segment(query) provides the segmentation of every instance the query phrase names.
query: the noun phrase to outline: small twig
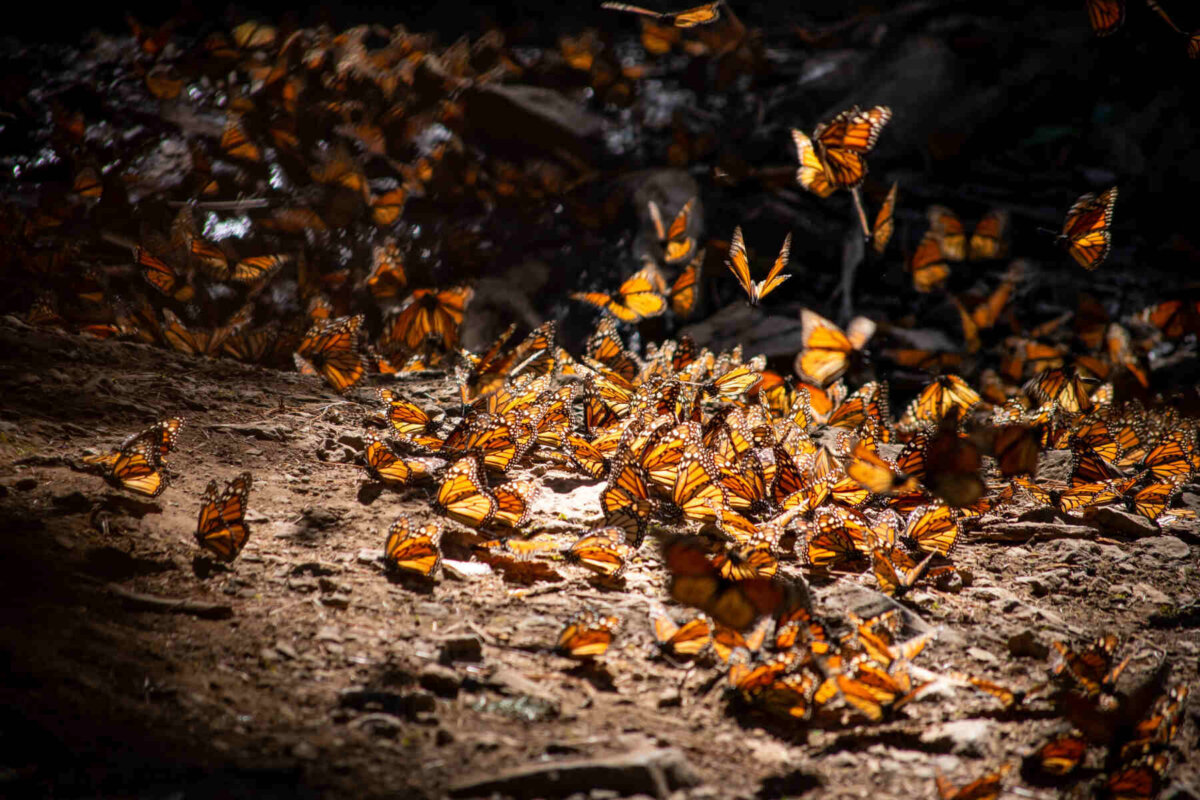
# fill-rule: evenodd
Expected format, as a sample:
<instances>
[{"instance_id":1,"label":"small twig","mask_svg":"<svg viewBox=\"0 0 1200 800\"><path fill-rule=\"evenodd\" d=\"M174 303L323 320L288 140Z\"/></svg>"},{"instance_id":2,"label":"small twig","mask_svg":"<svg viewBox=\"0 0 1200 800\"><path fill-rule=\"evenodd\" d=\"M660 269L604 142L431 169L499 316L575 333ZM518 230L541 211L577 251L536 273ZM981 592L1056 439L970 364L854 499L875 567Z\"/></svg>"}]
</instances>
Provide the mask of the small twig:
<instances>
[{"instance_id":1,"label":"small twig","mask_svg":"<svg viewBox=\"0 0 1200 800\"><path fill-rule=\"evenodd\" d=\"M861 194L860 187L855 187L850 190L852 196L863 234L864 241L871 239L871 234Z\"/></svg>"},{"instance_id":2,"label":"small twig","mask_svg":"<svg viewBox=\"0 0 1200 800\"><path fill-rule=\"evenodd\" d=\"M226 604L195 601L178 598L171 598L134 592L109 582L106 586L107 590L135 608L150 611L189 614L208 619L226 619L233 616L233 607Z\"/></svg>"},{"instance_id":3,"label":"small twig","mask_svg":"<svg viewBox=\"0 0 1200 800\"><path fill-rule=\"evenodd\" d=\"M247 198L242 200L220 201L167 201L168 206L174 208L191 207L198 210L231 211L268 208L272 204L270 200L263 198Z\"/></svg>"}]
</instances>

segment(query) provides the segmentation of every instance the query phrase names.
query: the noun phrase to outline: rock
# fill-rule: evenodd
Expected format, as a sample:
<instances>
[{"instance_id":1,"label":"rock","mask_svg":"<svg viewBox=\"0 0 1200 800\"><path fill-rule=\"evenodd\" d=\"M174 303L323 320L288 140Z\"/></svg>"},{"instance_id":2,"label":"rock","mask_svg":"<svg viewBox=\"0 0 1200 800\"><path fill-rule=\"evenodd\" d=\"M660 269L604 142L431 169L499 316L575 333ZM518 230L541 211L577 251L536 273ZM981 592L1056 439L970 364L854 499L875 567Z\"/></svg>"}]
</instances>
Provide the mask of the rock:
<instances>
[{"instance_id":1,"label":"rock","mask_svg":"<svg viewBox=\"0 0 1200 800\"><path fill-rule=\"evenodd\" d=\"M75 491L68 494L62 495L57 495L52 498L52 503L56 509L64 513L80 513L91 509L92 501L79 491Z\"/></svg>"},{"instance_id":2,"label":"rock","mask_svg":"<svg viewBox=\"0 0 1200 800\"><path fill-rule=\"evenodd\" d=\"M656 704L658 708L670 708L679 707L682 703L682 698L678 690L674 688L668 688L659 694Z\"/></svg>"},{"instance_id":3,"label":"rock","mask_svg":"<svg viewBox=\"0 0 1200 800\"><path fill-rule=\"evenodd\" d=\"M1090 538L1096 534L1092 527L1055 522L1028 522L999 523L987 527L976 534L976 539L999 541L1028 541L1036 536L1051 539L1061 539L1065 537Z\"/></svg>"},{"instance_id":4,"label":"rock","mask_svg":"<svg viewBox=\"0 0 1200 800\"><path fill-rule=\"evenodd\" d=\"M433 695L424 691L416 691L408 693L399 693L385 690L363 689L346 689L339 694L339 705L344 708L363 711L380 711L410 719L414 718L420 713L427 713L435 710L436 702Z\"/></svg>"},{"instance_id":5,"label":"rock","mask_svg":"<svg viewBox=\"0 0 1200 800\"><path fill-rule=\"evenodd\" d=\"M320 598L320 603L327 607L343 610L349 608L350 602L349 596L342 594L323 594Z\"/></svg>"},{"instance_id":6,"label":"rock","mask_svg":"<svg viewBox=\"0 0 1200 800\"><path fill-rule=\"evenodd\" d=\"M1159 534L1159 529L1156 523L1140 515L1134 514L1108 507L1093 507L1085 510L1083 517L1084 521L1105 533L1115 533L1135 538L1151 537Z\"/></svg>"},{"instance_id":7,"label":"rock","mask_svg":"<svg viewBox=\"0 0 1200 800\"><path fill-rule=\"evenodd\" d=\"M439 696L446 697L456 697L462 681L457 673L451 668L438 664L429 664L422 669L418 677L419 682L422 687Z\"/></svg>"},{"instance_id":8,"label":"rock","mask_svg":"<svg viewBox=\"0 0 1200 800\"><path fill-rule=\"evenodd\" d=\"M493 574L494 571L490 565L480 562L466 562L447 559L442 559L442 568L446 576L463 581L475 580Z\"/></svg>"},{"instance_id":9,"label":"rock","mask_svg":"<svg viewBox=\"0 0 1200 800\"><path fill-rule=\"evenodd\" d=\"M445 746L452 743L456 740L452 732L444 728L438 728L438 729L435 735L435 744L438 746Z\"/></svg>"},{"instance_id":10,"label":"rock","mask_svg":"<svg viewBox=\"0 0 1200 800\"><path fill-rule=\"evenodd\" d=\"M1014 583L1028 586L1033 597L1042 597L1049 593L1049 588L1044 580L1039 576L1022 576L1015 579Z\"/></svg>"},{"instance_id":11,"label":"rock","mask_svg":"<svg viewBox=\"0 0 1200 800\"><path fill-rule=\"evenodd\" d=\"M251 437L258 440L286 442L291 432L290 428L280 424L250 423L227 423L211 425L209 427L227 431Z\"/></svg>"},{"instance_id":12,"label":"rock","mask_svg":"<svg viewBox=\"0 0 1200 800\"><path fill-rule=\"evenodd\" d=\"M316 634L316 640L320 642L328 642L337 643L344 640L339 629L335 626L324 626L319 628Z\"/></svg>"},{"instance_id":13,"label":"rock","mask_svg":"<svg viewBox=\"0 0 1200 800\"><path fill-rule=\"evenodd\" d=\"M1094 561L1101 551L1099 544L1093 541L1087 541L1075 539L1061 539L1045 543L1042 550L1055 561L1067 564L1080 564ZM1089 538L1095 534L1090 529L1084 528L1088 533Z\"/></svg>"},{"instance_id":14,"label":"rock","mask_svg":"<svg viewBox=\"0 0 1200 800\"><path fill-rule=\"evenodd\" d=\"M619 792L622 796L641 793L664 798L670 791L699 785L700 779L681 751L672 748L642 750L626 754L596 758L539 762L456 781L450 785L448 793L451 797L472 797L498 795L520 798L563 798L577 792L586 793L595 789L606 789Z\"/></svg>"},{"instance_id":15,"label":"rock","mask_svg":"<svg viewBox=\"0 0 1200 800\"><path fill-rule=\"evenodd\" d=\"M37 487L38 482L35 478L29 477L18 479L13 486L19 491L30 491Z\"/></svg>"},{"instance_id":16,"label":"rock","mask_svg":"<svg viewBox=\"0 0 1200 800\"><path fill-rule=\"evenodd\" d=\"M1072 519L1057 509L1050 506L1040 506L1026 511L1017 516L1017 522L1051 523Z\"/></svg>"},{"instance_id":17,"label":"rock","mask_svg":"<svg viewBox=\"0 0 1200 800\"><path fill-rule=\"evenodd\" d=\"M1139 554L1163 560L1178 560L1190 558L1191 553L1189 546L1181 540L1173 536L1155 536L1139 540L1134 545Z\"/></svg>"},{"instance_id":18,"label":"rock","mask_svg":"<svg viewBox=\"0 0 1200 800\"><path fill-rule=\"evenodd\" d=\"M986 746L996 724L989 720L979 720L973 719L948 722L933 726L922 733L920 739L922 743L960 755L981 756L985 754Z\"/></svg>"},{"instance_id":19,"label":"rock","mask_svg":"<svg viewBox=\"0 0 1200 800\"><path fill-rule=\"evenodd\" d=\"M485 83L473 85L461 94L465 105L464 115L469 137L476 137L541 155L561 149L589 162L599 149L605 121L552 89L524 85Z\"/></svg>"},{"instance_id":20,"label":"rock","mask_svg":"<svg viewBox=\"0 0 1200 800\"><path fill-rule=\"evenodd\" d=\"M349 723L349 727L364 730L373 735L389 738L395 738L403 728L403 720L396 715L380 712L373 712L357 717Z\"/></svg>"},{"instance_id":21,"label":"rock","mask_svg":"<svg viewBox=\"0 0 1200 800\"><path fill-rule=\"evenodd\" d=\"M998 662L997 657L988 651L975 647L968 647L966 653L973 658L979 661L987 663L994 663Z\"/></svg>"},{"instance_id":22,"label":"rock","mask_svg":"<svg viewBox=\"0 0 1200 800\"><path fill-rule=\"evenodd\" d=\"M478 662L483 661L482 644L479 638L473 635L455 635L442 638L440 642L439 662L445 664L456 662Z\"/></svg>"},{"instance_id":23,"label":"rock","mask_svg":"<svg viewBox=\"0 0 1200 800\"><path fill-rule=\"evenodd\" d=\"M320 752L316 746L308 742L300 742L293 746L292 751L292 755L297 759L309 761L315 760L320 757Z\"/></svg>"},{"instance_id":24,"label":"rock","mask_svg":"<svg viewBox=\"0 0 1200 800\"><path fill-rule=\"evenodd\" d=\"M546 480L531 505L531 511L535 517L544 517L561 521L562 525L550 524L542 529L547 531L560 530L578 531L578 527L602 523L600 496L605 487L604 482L584 483L574 480Z\"/></svg>"},{"instance_id":25,"label":"rock","mask_svg":"<svg viewBox=\"0 0 1200 800\"><path fill-rule=\"evenodd\" d=\"M356 555L356 561L360 564L372 566L379 566L384 558L384 551L381 549L375 549L365 548L359 550Z\"/></svg>"},{"instance_id":26,"label":"rock","mask_svg":"<svg viewBox=\"0 0 1200 800\"><path fill-rule=\"evenodd\" d=\"M1048 647L1039 641L1033 631L1027 629L1010 637L1007 643L1009 652L1015 657L1027 657L1041 660L1047 658L1049 651Z\"/></svg>"},{"instance_id":27,"label":"rock","mask_svg":"<svg viewBox=\"0 0 1200 800\"><path fill-rule=\"evenodd\" d=\"M1173 602L1170 597L1158 589L1146 583L1139 583L1132 586L1130 592L1132 597L1139 602L1151 603L1157 605L1169 605Z\"/></svg>"},{"instance_id":28,"label":"rock","mask_svg":"<svg viewBox=\"0 0 1200 800\"><path fill-rule=\"evenodd\" d=\"M362 434L344 434L338 437L337 442L358 452L364 451L366 447L366 440Z\"/></svg>"}]
</instances>

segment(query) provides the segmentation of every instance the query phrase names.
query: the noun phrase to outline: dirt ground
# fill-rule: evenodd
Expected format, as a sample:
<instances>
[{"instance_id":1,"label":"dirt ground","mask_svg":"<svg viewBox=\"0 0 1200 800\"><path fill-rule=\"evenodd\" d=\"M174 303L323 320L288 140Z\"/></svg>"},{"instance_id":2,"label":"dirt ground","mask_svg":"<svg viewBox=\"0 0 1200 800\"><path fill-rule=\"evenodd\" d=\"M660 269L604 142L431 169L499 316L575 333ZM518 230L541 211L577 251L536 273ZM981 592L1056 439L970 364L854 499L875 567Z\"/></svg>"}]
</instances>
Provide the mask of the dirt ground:
<instances>
[{"instance_id":1,"label":"dirt ground","mask_svg":"<svg viewBox=\"0 0 1200 800\"><path fill-rule=\"evenodd\" d=\"M381 490L358 464L365 417L375 411L367 386L340 400L312 377L28 328L11 318L0 323L0 384L4 385L0 503L4 602L0 647L9 674L0 721L0 793L6 796L105 797L410 797L573 794L570 775L585 775L595 797L642 793L676 797L931 796L938 768L959 785L1027 754L1065 723L1038 698L1005 712L992 697L942 680L884 724L781 725L736 708L726 698L719 664L675 665L658 657L648 620L649 601L665 599L665 573L652 539L645 544L620 587L598 587L578 568L555 559L532 585L511 582L501 573L456 578L453 562L432 585L413 585L388 575L379 561L387 527L397 516L430 517L430 489ZM955 559L968 585L953 593L923 587L904 600L909 629L938 631L916 666L942 676L955 669L1023 689L1048 679L1048 644L1114 632L1135 655L1119 686L1128 691L1166 662L1173 682L1196 684L1200 650L1196 635L1200 541L1194 521L1135 536L1039 518L1013 525L1021 507L977 521ZM164 415L186 416L169 489L153 501L136 500L72 466ZM211 478L226 480L246 469L252 473L249 544L230 568L200 556L192 537L201 493ZM565 546L599 518L595 486L549 464L515 469L539 474L547 486L530 529ZM614 646L592 668L551 653L564 619L586 607L623 617ZM881 599L867 573L811 581L817 609L834 621ZM1200 795L1195 712L1185 716L1164 798ZM1072 787L1032 786L1010 773L1010 797L1087 796L1104 754L1093 751L1086 775ZM398 388L421 404L450 406L451 380L407 379ZM129 593L201 603L192 613L147 608ZM470 560L471 534L449 532L443 544L448 560ZM674 748L668 769L629 766L658 748ZM553 785L539 764L592 765L602 772L562 771ZM499 789L484 781L532 765ZM1200 507L1200 496L1185 493L1184 506ZM794 559L783 571L805 573Z\"/></svg>"}]
</instances>

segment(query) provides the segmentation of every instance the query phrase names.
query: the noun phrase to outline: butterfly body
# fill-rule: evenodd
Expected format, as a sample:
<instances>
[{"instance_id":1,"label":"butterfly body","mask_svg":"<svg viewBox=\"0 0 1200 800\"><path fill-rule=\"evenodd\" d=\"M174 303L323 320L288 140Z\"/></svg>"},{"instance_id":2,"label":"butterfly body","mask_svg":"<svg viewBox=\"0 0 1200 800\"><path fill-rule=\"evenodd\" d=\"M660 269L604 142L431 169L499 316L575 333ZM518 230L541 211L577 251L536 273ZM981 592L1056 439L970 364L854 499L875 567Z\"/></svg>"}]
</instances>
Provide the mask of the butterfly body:
<instances>
[{"instance_id":1,"label":"butterfly body","mask_svg":"<svg viewBox=\"0 0 1200 800\"><path fill-rule=\"evenodd\" d=\"M228 483L223 491L218 492L218 483L214 480L209 483L203 496L195 536L199 545L222 560L230 562L235 559L247 542L250 534L249 526L244 517L252 480L250 472L244 472Z\"/></svg>"}]
</instances>

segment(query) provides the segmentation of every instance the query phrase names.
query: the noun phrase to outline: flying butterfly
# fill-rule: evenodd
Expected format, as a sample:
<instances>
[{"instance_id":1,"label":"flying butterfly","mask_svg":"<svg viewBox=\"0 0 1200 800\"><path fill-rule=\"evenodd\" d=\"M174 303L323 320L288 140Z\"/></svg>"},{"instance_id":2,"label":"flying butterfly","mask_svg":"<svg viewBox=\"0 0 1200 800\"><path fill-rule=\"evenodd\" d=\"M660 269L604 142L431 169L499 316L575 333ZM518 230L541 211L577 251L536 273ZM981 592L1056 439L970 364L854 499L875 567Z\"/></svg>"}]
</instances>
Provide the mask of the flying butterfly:
<instances>
[{"instance_id":1,"label":"flying butterfly","mask_svg":"<svg viewBox=\"0 0 1200 800\"><path fill-rule=\"evenodd\" d=\"M404 572L413 573L429 578L442 561L439 546L442 530L441 524L435 521L418 527L406 516L396 520L389 528L384 550L384 559L388 566Z\"/></svg>"},{"instance_id":2,"label":"flying butterfly","mask_svg":"<svg viewBox=\"0 0 1200 800\"><path fill-rule=\"evenodd\" d=\"M243 472L228 483L223 491L219 491L217 480L210 481L203 496L195 535L198 545L224 561L232 562L245 546L250 534L248 523L244 520L252 478L250 472Z\"/></svg>"},{"instance_id":3,"label":"flying butterfly","mask_svg":"<svg viewBox=\"0 0 1200 800\"><path fill-rule=\"evenodd\" d=\"M931 292L941 287L948 278L950 274L943 248L937 236L931 232L926 232L908 261L908 269L912 276L913 285L916 290L923 293Z\"/></svg>"},{"instance_id":4,"label":"flying butterfly","mask_svg":"<svg viewBox=\"0 0 1200 800\"><path fill-rule=\"evenodd\" d=\"M1117 187L1114 186L1098 195L1091 193L1084 194L1074 203L1067 213L1062 232L1057 238L1079 265L1088 270L1093 270L1101 264L1109 254L1111 247L1110 227L1112 222L1113 210L1117 195Z\"/></svg>"},{"instance_id":5,"label":"flying butterfly","mask_svg":"<svg viewBox=\"0 0 1200 800\"><path fill-rule=\"evenodd\" d=\"M658 240L663 250L663 262L670 265L679 264L692 258L695 254L696 241L688 235L692 211L696 201L693 197L683 205L669 227L664 226L662 213L655 201L649 201L647 208Z\"/></svg>"},{"instance_id":6,"label":"flying butterfly","mask_svg":"<svg viewBox=\"0 0 1200 800\"><path fill-rule=\"evenodd\" d=\"M1109 775L1099 788L1097 796L1109 800L1153 800L1162 789L1170 759L1167 754L1146 755L1122 765Z\"/></svg>"},{"instance_id":7,"label":"flying butterfly","mask_svg":"<svg viewBox=\"0 0 1200 800\"><path fill-rule=\"evenodd\" d=\"M882 256L885 251L893 233L895 225L894 218L894 213L898 189L898 183L894 182L878 212L871 232L872 246L877 256Z\"/></svg>"},{"instance_id":8,"label":"flying butterfly","mask_svg":"<svg viewBox=\"0 0 1200 800\"><path fill-rule=\"evenodd\" d=\"M873 149L882 130L892 116L891 108L879 105L864 111L855 105L851 109L841 112L828 122L819 124L813 134L818 156L828 179L835 186L841 188L855 188L861 184L867 173L867 165L863 156Z\"/></svg>"},{"instance_id":9,"label":"flying butterfly","mask_svg":"<svg viewBox=\"0 0 1200 800\"><path fill-rule=\"evenodd\" d=\"M703 254L701 253L682 270L672 285L669 292L669 298L672 310L678 317L688 317L695 311L699 297L699 282L701 265L703 260Z\"/></svg>"},{"instance_id":10,"label":"flying butterfly","mask_svg":"<svg viewBox=\"0 0 1200 800\"><path fill-rule=\"evenodd\" d=\"M795 372L804 380L824 389L862 359L862 349L875 332L876 324L865 317L857 317L853 319L845 332L827 319L806 308L801 311L803 349L797 354L794 365Z\"/></svg>"},{"instance_id":11,"label":"flying butterfly","mask_svg":"<svg viewBox=\"0 0 1200 800\"><path fill-rule=\"evenodd\" d=\"M195 296L195 290L176 271L164 261L153 255L143 248L137 247L135 253L135 259L144 279L162 294L181 302L188 302Z\"/></svg>"},{"instance_id":12,"label":"flying butterfly","mask_svg":"<svg viewBox=\"0 0 1200 800\"><path fill-rule=\"evenodd\" d=\"M384 330L379 342L380 348L386 353L392 353L402 350L415 351L427 337L437 339L448 351L457 348L459 336L459 327L464 317L466 307L475 293L470 287L454 287L445 290L419 289L413 292L399 311L384 322Z\"/></svg>"},{"instance_id":13,"label":"flying butterfly","mask_svg":"<svg viewBox=\"0 0 1200 800\"><path fill-rule=\"evenodd\" d=\"M615 632L620 625L621 619L614 615L604 616L594 611L583 611L571 617L560 634L555 648L558 652L571 658L586 660L604 654L612 642Z\"/></svg>"},{"instance_id":14,"label":"flying butterfly","mask_svg":"<svg viewBox=\"0 0 1200 800\"><path fill-rule=\"evenodd\" d=\"M162 493L169 484L169 477L163 468L159 449L150 439L134 437L121 446L118 450L103 456L85 457L84 462L98 464L106 471L105 477L112 483L122 488L150 497L155 497Z\"/></svg>"},{"instance_id":15,"label":"flying butterfly","mask_svg":"<svg viewBox=\"0 0 1200 800\"><path fill-rule=\"evenodd\" d=\"M308 330L295 352L296 357L320 374L333 389L340 394L345 394L366 376L367 360L359 350L360 329L364 320L363 314L350 317L336 318L317 322Z\"/></svg>"},{"instance_id":16,"label":"flying butterfly","mask_svg":"<svg viewBox=\"0 0 1200 800\"><path fill-rule=\"evenodd\" d=\"M830 196L838 188L831 180L808 135L797 129L792 129L791 133L796 147L799 166L796 176L797 182L804 188L822 198Z\"/></svg>"},{"instance_id":17,"label":"flying butterfly","mask_svg":"<svg viewBox=\"0 0 1200 800\"><path fill-rule=\"evenodd\" d=\"M1095 35L1102 37L1111 35L1120 27L1124 20L1125 12L1125 0L1085 0L1088 18Z\"/></svg>"},{"instance_id":18,"label":"flying butterfly","mask_svg":"<svg viewBox=\"0 0 1200 800\"><path fill-rule=\"evenodd\" d=\"M1115 635L1110 634L1093 639L1083 650L1078 652L1059 640L1050 642L1059 655L1053 670L1053 675L1066 676L1088 696L1096 696L1102 693L1112 694L1117 680L1131 659L1132 655L1113 665L1119 641Z\"/></svg>"},{"instance_id":19,"label":"flying butterfly","mask_svg":"<svg viewBox=\"0 0 1200 800\"><path fill-rule=\"evenodd\" d=\"M757 306L763 298L792 276L788 274L781 274L787 265L790 250L791 234L787 234L778 256L764 280L755 283L751 278L748 258L740 226L735 228L729 251L729 259L726 263L747 295L752 306Z\"/></svg>"},{"instance_id":20,"label":"flying butterfly","mask_svg":"<svg viewBox=\"0 0 1200 800\"><path fill-rule=\"evenodd\" d=\"M600 292L577 292L570 295L572 299L583 301L613 315L622 322L631 323L661 315L666 309L667 301L656 290L648 271L644 269L633 275L621 284L615 296Z\"/></svg>"},{"instance_id":21,"label":"flying butterfly","mask_svg":"<svg viewBox=\"0 0 1200 800\"><path fill-rule=\"evenodd\" d=\"M670 24L680 28L688 28L715 22L720 18L720 7L724 0L717 0L703 5L676 12L658 12L638 6L619 2L605 2L600 5L604 9L629 12Z\"/></svg>"}]
</instances>

